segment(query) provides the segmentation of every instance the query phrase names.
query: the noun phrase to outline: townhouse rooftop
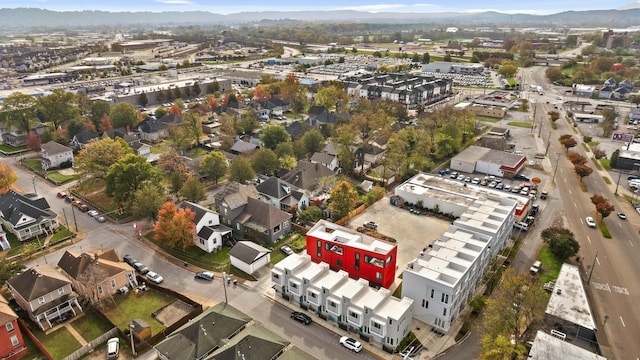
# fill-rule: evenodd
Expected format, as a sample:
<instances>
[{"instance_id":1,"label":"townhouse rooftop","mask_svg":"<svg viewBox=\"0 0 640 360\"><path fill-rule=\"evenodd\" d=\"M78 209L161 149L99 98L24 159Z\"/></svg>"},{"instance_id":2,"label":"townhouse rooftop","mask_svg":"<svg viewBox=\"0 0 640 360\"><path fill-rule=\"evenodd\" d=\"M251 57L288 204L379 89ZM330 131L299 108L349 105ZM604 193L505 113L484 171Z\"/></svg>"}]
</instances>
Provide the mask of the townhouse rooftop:
<instances>
[{"instance_id":1,"label":"townhouse rooftop","mask_svg":"<svg viewBox=\"0 0 640 360\"><path fill-rule=\"evenodd\" d=\"M307 236L310 236L327 241L331 241L355 248L366 250L382 254L386 254L393 249L395 245L358 232L354 230L347 228L325 220L320 220L307 232Z\"/></svg>"}]
</instances>

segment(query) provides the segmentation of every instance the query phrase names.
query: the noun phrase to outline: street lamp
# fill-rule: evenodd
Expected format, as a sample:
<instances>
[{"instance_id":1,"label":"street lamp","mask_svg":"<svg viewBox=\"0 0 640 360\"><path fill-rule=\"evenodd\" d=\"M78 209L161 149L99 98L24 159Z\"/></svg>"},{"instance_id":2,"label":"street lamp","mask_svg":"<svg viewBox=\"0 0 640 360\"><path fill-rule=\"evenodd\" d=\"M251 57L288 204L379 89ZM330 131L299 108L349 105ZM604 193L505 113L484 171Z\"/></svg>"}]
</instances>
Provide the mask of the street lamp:
<instances>
[{"instance_id":1,"label":"street lamp","mask_svg":"<svg viewBox=\"0 0 640 360\"><path fill-rule=\"evenodd\" d=\"M560 152L556 153L557 158L556 160L556 164L553 176L552 183L556 182L555 181L555 179L558 168L560 157L562 153L558 153Z\"/></svg>"},{"instance_id":2,"label":"street lamp","mask_svg":"<svg viewBox=\"0 0 640 360\"><path fill-rule=\"evenodd\" d=\"M224 291L225 300L225 304L229 303L228 302L227 293L226 281L227 283L227 276L226 272L223 272L222 275Z\"/></svg>"}]
</instances>

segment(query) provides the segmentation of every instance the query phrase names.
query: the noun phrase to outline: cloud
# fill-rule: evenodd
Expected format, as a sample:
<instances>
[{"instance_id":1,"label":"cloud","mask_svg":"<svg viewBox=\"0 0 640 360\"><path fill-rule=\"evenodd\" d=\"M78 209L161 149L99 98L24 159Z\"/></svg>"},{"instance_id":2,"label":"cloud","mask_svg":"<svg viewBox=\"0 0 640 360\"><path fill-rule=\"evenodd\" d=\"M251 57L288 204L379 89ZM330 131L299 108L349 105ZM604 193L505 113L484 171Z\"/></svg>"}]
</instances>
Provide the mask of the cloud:
<instances>
[{"instance_id":1,"label":"cloud","mask_svg":"<svg viewBox=\"0 0 640 360\"><path fill-rule=\"evenodd\" d=\"M377 12L384 11L392 9L396 9L405 8L407 5L399 4L378 4L376 5L349 6L337 8L334 10L351 10L358 11Z\"/></svg>"},{"instance_id":2,"label":"cloud","mask_svg":"<svg viewBox=\"0 0 640 360\"><path fill-rule=\"evenodd\" d=\"M193 4L191 1L187 0L155 0L155 2L160 3L167 5L189 5Z\"/></svg>"}]
</instances>

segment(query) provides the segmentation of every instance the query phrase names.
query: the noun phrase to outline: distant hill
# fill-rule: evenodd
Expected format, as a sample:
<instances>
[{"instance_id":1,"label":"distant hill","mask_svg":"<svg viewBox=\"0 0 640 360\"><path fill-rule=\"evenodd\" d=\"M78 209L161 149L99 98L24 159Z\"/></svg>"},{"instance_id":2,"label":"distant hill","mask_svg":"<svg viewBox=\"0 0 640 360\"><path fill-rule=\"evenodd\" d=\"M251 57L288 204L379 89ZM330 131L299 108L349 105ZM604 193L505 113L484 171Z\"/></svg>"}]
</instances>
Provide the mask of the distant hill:
<instances>
[{"instance_id":1,"label":"distant hill","mask_svg":"<svg viewBox=\"0 0 640 360\"><path fill-rule=\"evenodd\" d=\"M224 15L201 11L171 12L118 12L96 11L66 11L62 12L32 8L0 9L0 22L3 30L23 28L103 26L134 25L167 25L214 24L227 25L255 23L267 20L292 20L314 22L408 23L446 24L451 25L491 25L507 26L516 25L602 27L624 27L638 24L640 17L640 2L628 4L626 9L610 10L570 11L547 15L509 14L494 12L470 13L405 13L383 12L376 13L353 11L246 12Z\"/></svg>"}]
</instances>

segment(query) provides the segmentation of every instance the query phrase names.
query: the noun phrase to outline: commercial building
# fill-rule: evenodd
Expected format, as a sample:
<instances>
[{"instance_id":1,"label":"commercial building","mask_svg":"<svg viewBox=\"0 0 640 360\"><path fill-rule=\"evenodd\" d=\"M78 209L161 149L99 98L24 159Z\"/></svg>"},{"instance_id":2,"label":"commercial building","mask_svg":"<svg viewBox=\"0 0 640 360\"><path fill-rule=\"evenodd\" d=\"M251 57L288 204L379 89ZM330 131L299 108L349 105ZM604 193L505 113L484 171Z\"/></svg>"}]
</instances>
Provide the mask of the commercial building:
<instances>
[{"instance_id":1,"label":"commercial building","mask_svg":"<svg viewBox=\"0 0 640 360\"><path fill-rule=\"evenodd\" d=\"M397 245L363 234L351 229L320 219L306 234L307 252L315 263L326 262L332 270L345 270L351 278L367 280L371 286L389 288L393 283L395 276L397 253Z\"/></svg>"},{"instance_id":2,"label":"commercial building","mask_svg":"<svg viewBox=\"0 0 640 360\"><path fill-rule=\"evenodd\" d=\"M272 281L276 293L292 301L300 304L300 306L316 313L323 319L334 322L347 329L369 338L370 342L389 349L394 350L399 343L410 331L411 320L413 316L413 301L406 297L400 299L393 297L388 289L373 289L365 279L354 280L344 270L332 271L326 263L314 263L308 254L292 254L274 266L271 272Z\"/></svg>"}]
</instances>

